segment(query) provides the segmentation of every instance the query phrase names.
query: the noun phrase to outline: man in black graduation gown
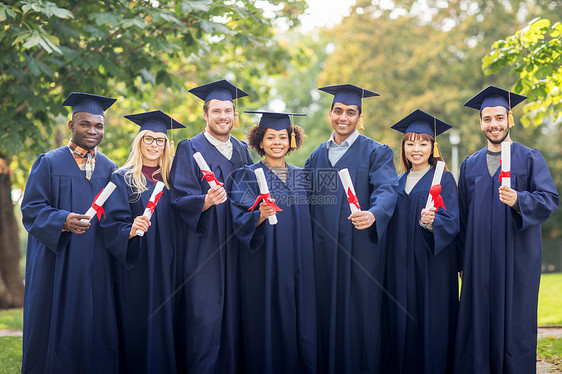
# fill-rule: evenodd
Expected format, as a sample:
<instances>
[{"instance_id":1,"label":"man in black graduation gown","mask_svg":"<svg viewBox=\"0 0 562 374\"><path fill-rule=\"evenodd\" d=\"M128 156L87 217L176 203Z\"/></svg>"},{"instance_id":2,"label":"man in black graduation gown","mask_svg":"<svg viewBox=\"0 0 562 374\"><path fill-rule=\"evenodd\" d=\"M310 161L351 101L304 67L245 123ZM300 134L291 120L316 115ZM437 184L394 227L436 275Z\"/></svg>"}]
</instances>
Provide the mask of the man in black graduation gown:
<instances>
[{"instance_id":1,"label":"man in black graduation gown","mask_svg":"<svg viewBox=\"0 0 562 374\"><path fill-rule=\"evenodd\" d=\"M33 166L28 179L22 203L22 217L24 226L29 231L26 263L22 373L116 373L118 369L118 345L114 303L113 299L110 255L104 247L99 228L99 220L95 215L90 221L81 222L97 194L106 186L116 165L96 148L103 138L105 121L104 111L114 103L116 99L84 93L71 93L62 104L73 107L73 116L67 127L73 132L69 144L39 156Z\"/></svg>"},{"instance_id":2,"label":"man in black graduation gown","mask_svg":"<svg viewBox=\"0 0 562 374\"><path fill-rule=\"evenodd\" d=\"M511 109L526 98L494 86L489 86L464 104L480 111L480 126L487 140L487 146L464 160L461 167L458 190L460 218L460 237L463 248L463 273L455 352L455 373L536 373L537 309L541 264L541 224L558 208L559 196L545 161L540 152L512 141L510 137L510 125L514 125ZM501 142L510 142L511 166L508 176L501 171ZM509 176L512 186L502 186L501 178Z\"/></svg>"},{"instance_id":3,"label":"man in black graduation gown","mask_svg":"<svg viewBox=\"0 0 562 374\"><path fill-rule=\"evenodd\" d=\"M248 95L224 79L191 89L191 93L204 101L203 114L206 124L205 132L179 143L170 173L171 189L171 201L184 224L185 245L178 258L181 289L179 302L177 348L178 372L186 371L192 373L234 373L238 372L239 322L238 279L238 242L232 230L232 220L226 190L221 184L210 188L207 178L212 179L211 175L204 176L193 157L196 152L200 152L218 182L227 183L233 172L244 165L251 165L253 161L246 144L229 135L237 115L234 100Z\"/></svg>"},{"instance_id":4,"label":"man in black graduation gown","mask_svg":"<svg viewBox=\"0 0 562 374\"><path fill-rule=\"evenodd\" d=\"M378 373L382 371L382 302L385 261L383 240L388 223L393 214L397 196L398 179L393 161L393 153L390 148L358 133L357 129L361 121L362 99L379 94L349 84L319 88L335 96L328 116L334 131L330 139L319 146L306 162L305 168L313 168L312 188L310 199L315 265L318 332L318 373ZM352 195L342 187L336 171L347 167L357 195ZM360 211L351 214L349 201L355 201L360 207Z\"/></svg>"}]
</instances>

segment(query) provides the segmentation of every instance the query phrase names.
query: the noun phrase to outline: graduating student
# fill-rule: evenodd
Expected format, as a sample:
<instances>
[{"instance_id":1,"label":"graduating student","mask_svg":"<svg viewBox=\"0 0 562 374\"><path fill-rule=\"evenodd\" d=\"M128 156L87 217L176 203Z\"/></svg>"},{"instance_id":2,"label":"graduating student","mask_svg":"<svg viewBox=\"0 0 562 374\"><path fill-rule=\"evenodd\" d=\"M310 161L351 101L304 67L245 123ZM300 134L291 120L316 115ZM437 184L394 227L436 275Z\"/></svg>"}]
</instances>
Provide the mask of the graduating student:
<instances>
[{"instance_id":1,"label":"graduating student","mask_svg":"<svg viewBox=\"0 0 562 374\"><path fill-rule=\"evenodd\" d=\"M22 217L25 228L29 232L26 262L22 373L116 373L118 368L118 344L115 312L112 289L111 256L104 247L99 228L99 219L95 216L88 222L81 222L97 194L106 186L117 165L96 149L103 137L105 121L104 113L117 99L84 93L72 92L61 105L73 107L72 120L67 124L73 135L68 145L40 155L33 165L27 182L22 205Z\"/></svg>"},{"instance_id":2,"label":"graduating student","mask_svg":"<svg viewBox=\"0 0 562 374\"><path fill-rule=\"evenodd\" d=\"M386 283L389 297L384 299L388 309L388 363L384 373L422 373L435 374L452 372L455 332L458 307L457 238L459 227L457 188L453 175L448 171L444 171L438 188L434 187L432 192L433 208L425 209L438 161L443 161L436 142L436 136L448 130L451 126L418 109L391 127L404 134L401 144L401 157L404 173L399 176L398 197L393 216L388 226Z\"/></svg>"},{"instance_id":3,"label":"graduating student","mask_svg":"<svg viewBox=\"0 0 562 374\"><path fill-rule=\"evenodd\" d=\"M460 301L455 353L455 373L534 373L536 369L537 307L541 265L541 224L558 208L559 196L546 163L540 152L512 141L510 126L513 122L511 109L526 98L494 86L489 86L464 104L480 111L480 127L487 139L487 146L464 160L461 166L459 182L460 236L464 246L462 287ZM501 155L501 142L510 142L511 166L510 171L511 187L502 185L500 178L505 176L500 167Z\"/></svg>"},{"instance_id":4,"label":"graduating student","mask_svg":"<svg viewBox=\"0 0 562 374\"><path fill-rule=\"evenodd\" d=\"M101 225L106 247L120 262L116 272L116 304L118 320L120 351L120 373L176 373L174 347L172 295L175 289L175 268L177 237L176 217L170 203L169 192L170 148L166 131L185 127L160 110L124 116L140 126L140 131L133 141L132 150L125 165L114 173L111 180L117 187L106 203L106 218ZM164 182L165 186L160 194L155 196L154 204L148 204L158 181ZM154 207L151 220L142 214L147 206ZM137 235L137 230L143 231L143 236Z\"/></svg>"},{"instance_id":5,"label":"graduating student","mask_svg":"<svg viewBox=\"0 0 562 374\"><path fill-rule=\"evenodd\" d=\"M311 227L304 171L285 162L285 155L301 146L305 132L299 126L292 126L288 113L258 112L247 112L263 114L259 124L251 129L247 137L249 144L265 160L242 168L236 172L231 193L233 217L235 232L241 242L240 255L240 267L242 330L245 372L258 374L273 373L316 373L316 326L314 280L314 266ZM254 171L262 169L274 203L262 199ZM278 222L272 226L267 219L276 214Z\"/></svg>"},{"instance_id":6,"label":"graduating student","mask_svg":"<svg viewBox=\"0 0 562 374\"><path fill-rule=\"evenodd\" d=\"M171 186L170 192L172 204L181 218L186 239L183 251L184 256L180 264L181 292L183 296L179 323L185 337L178 339L178 356L187 360L179 363L182 370L198 373L229 373L238 371L238 327L239 323L238 266L238 241L232 230L232 222L229 203L225 203L226 193L224 186L211 187L192 156L199 151L219 183L226 183L234 170L253 163L247 144L229 135L237 115L234 100L248 95L224 79L191 89L191 93L204 101L203 114L206 124L205 132L179 143L170 174Z\"/></svg>"},{"instance_id":7,"label":"graduating student","mask_svg":"<svg viewBox=\"0 0 562 374\"><path fill-rule=\"evenodd\" d=\"M358 133L357 128L362 119L362 98L379 95L373 92L349 84L325 87L319 89L334 95L329 117L334 132L328 141L323 143L315 150L307 161L305 167L314 169L311 190L311 214L313 233L316 281L318 327L319 373L333 373L381 372L382 352L382 328L381 324L383 284L385 261L383 239L396 202L398 184L392 149ZM349 196L340 183L337 172L344 168L348 168L357 196ZM356 198L362 210L351 214L349 202Z\"/></svg>"}]
</instances>

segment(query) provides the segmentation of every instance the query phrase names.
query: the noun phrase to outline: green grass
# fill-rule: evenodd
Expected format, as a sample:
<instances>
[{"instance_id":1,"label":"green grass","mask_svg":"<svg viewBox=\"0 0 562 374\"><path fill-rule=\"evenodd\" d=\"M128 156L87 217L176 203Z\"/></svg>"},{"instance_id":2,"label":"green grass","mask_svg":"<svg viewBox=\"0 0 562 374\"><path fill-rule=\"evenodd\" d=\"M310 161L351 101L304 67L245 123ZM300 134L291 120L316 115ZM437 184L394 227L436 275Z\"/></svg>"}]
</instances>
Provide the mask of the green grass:
<instances>
[{"instance_id":1,"label":"green grass","mask_svg":"<svg viewBox=\"0 0 562 374\"><path fill-rule=\"evenodd\" d=\"M18 309L0 310L0 329L23 329L23 309L22 308Z\"/></svg>"},{"instance_id":2,"label":"green grass","mask_svg":"<svg viewBox=\"0 0 562 374\"><path fill-rule=\"evenodd\" d=\"M557 339L550 337L546 338L538 339L537 350L537 357L550 363L554 364L557 370L562 370L562 339Z\"/></svg>"},{"instance_id":3,"label":"green grass","mask_svg":"<svg viewBox=\"0 0 562 374\"><path fill-rule=\"evenodd\" d=\"M539 295L538 318L538 326L551 325L558 325L562 326L562 273L553 273L549 274L542 274Z\"/></svg>"},{"instance_id":4,"label":"green grass","mask_svg":"<svg viewBox=\"0 0 562 374\"><path fill-rule=\"evenodd\" d=\"M22 337L0 337L0 374L14 374L22 372L21 371L22 339Z\"/></svg>"}]
</instances>

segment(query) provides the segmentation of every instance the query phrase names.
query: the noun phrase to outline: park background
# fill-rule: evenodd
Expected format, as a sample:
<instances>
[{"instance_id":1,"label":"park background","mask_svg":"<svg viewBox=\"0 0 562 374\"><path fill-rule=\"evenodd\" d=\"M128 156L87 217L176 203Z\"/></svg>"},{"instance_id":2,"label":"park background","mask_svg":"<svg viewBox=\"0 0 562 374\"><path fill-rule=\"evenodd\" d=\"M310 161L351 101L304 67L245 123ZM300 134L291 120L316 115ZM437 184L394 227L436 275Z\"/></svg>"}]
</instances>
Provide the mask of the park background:
<instances>
[{"instance_id":1,"label":"park background","mask_svg":"<svg viewBox=\"0 0 562 374\"><path fill-rule=\"evenodd\" d=\"M308 134L303 149L290 155L287 161L301 167L314 148L329 137L331 130L327 115L333 96L318 92L317 87L348 82L379 93L379 97L364 100L362 133L393 148L398 172L401 135L389 127L418 107L455 127L437 139L450 170L458 177L458 166L464 158L485 146L485 139L480 130L477 111L463 107L464 102L488 85L496 85L530 97L514 110L516 125L511 131L513 140L542 151L558 188L562 192L562 160L560 147L562 114L562 3L555 0L520 0L506 1L478 0L221 0L132 1L120 0L50 1L29 0L0 2L0 309L17 308L23 304L23 280L27 234L21 224L20 201L30 167L39 154L68 143L70 109L59 105L71 91L88 92L119 99L106 114L105 135L99 149L122 166L138 127L122 117L127 114L162 109L187 127L172 132L175 144L204 130L200 101L187 92L191 87L226 78L251 95L237 101L241 125L231 133L240 140L257 119L243 110L273 110L307 114L294 120ZM538 324L562 325L562 211L557 211L543 226L543 275ZM20 328L20 309L0 316L0 328ZM561 339L546 342L555 350L548 360L560 363ZM4 340L0 340L0 351L5 351Z\"/></svg>"}]
</instances>

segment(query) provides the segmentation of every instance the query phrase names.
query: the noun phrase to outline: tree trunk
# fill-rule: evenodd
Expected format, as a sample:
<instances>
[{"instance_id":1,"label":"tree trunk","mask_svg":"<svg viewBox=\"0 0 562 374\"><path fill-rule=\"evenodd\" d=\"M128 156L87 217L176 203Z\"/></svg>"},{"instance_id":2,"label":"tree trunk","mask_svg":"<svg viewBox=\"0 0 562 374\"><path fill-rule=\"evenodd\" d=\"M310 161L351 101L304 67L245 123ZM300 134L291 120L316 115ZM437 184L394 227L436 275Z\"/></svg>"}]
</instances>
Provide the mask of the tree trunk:
<instances>
[{"instance_id":1,"label":"tree trunk","mask_svg":"<svg viewBox=\"0 0 562 374\"><path fill-rule=\"evenodd\" d=\"M0 308L8 308L23 307L24 290L23 281L19 266L20 254L20 247L18 233L18 228L14 212L14 207L11 197L11 185L9 161L4 155L0 154Z\"/></svg>"}]
</instances>

